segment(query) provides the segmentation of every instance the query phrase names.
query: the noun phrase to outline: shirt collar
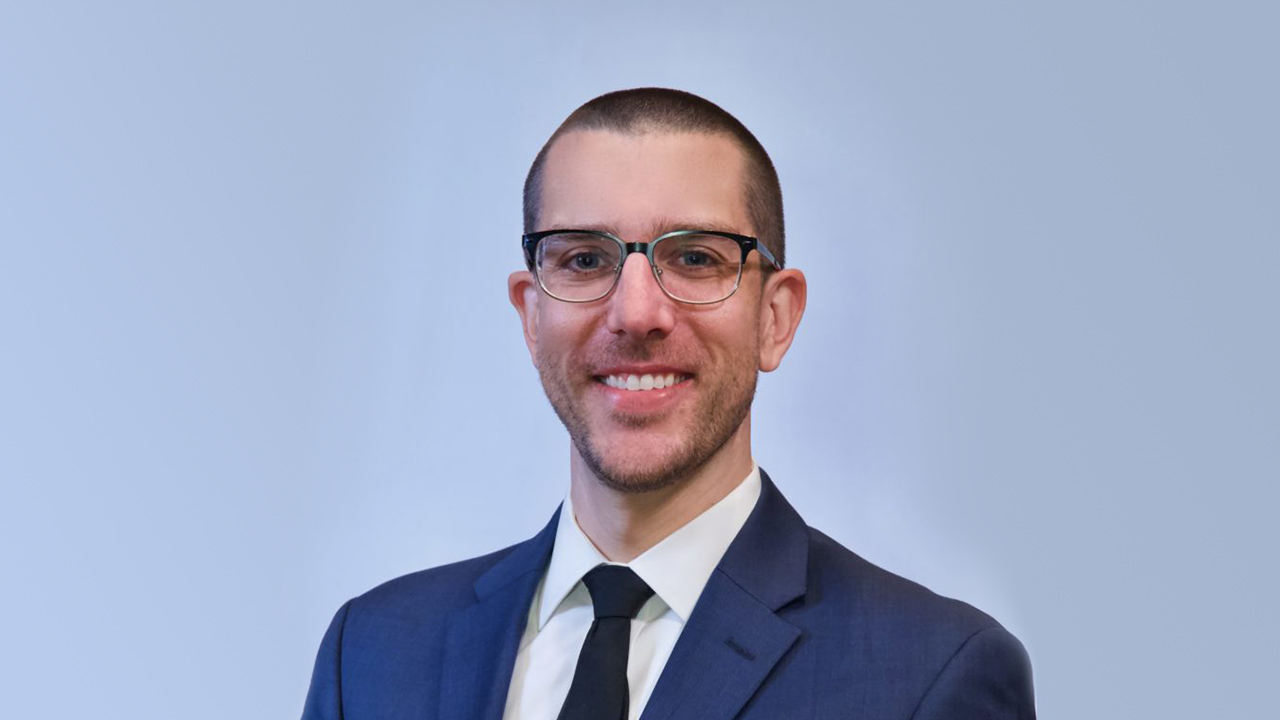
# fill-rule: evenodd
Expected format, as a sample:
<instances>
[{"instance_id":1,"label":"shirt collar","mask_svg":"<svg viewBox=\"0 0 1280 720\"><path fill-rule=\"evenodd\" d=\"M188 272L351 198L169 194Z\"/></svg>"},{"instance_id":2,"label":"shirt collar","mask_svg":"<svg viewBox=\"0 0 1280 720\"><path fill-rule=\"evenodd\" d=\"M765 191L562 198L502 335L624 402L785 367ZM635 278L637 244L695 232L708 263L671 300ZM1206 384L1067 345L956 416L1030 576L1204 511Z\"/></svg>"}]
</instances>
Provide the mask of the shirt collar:
<instances>
[{"instance_id":1,"label":"shirt collar","mask_svg":"<svg viewBox=\"0 0 1280 720\"><path fill-rule=\"evenodd\" d=\"M759 468L753 463L751 471L727 496L628 564L679 617L682 622L687 621L712 572L752 511L760 494L761 482ZM598 565L609 563L581 530L575 519L571 499L567 493L558 522L554 547L542 589L538 612L538 628L543 628L586 573Z\"/></svg>"}]
</instances>

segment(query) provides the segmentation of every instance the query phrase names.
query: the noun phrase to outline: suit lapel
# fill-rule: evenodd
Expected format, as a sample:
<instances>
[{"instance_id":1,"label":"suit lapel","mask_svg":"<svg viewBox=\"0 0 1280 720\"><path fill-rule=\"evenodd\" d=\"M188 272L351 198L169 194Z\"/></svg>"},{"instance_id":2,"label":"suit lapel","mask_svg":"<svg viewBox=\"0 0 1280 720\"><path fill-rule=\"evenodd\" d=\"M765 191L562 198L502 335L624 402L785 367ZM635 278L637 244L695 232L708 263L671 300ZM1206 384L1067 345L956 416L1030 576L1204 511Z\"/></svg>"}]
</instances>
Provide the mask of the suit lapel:
<instances>
[{"instance_id":1,"label":"suit lapel","mask_svg":"<svg viewBox=\"0 0 1280 720\"><path fill-rule=\"evenodd\" d=\"M709 581L689 622L684 629L642 715L643 720L727 720L735 716L798 637L799 629L783 620L736 585L723 573L716 571Z\"/></svg>"},{"instance_id":2,"label":"suit lapel","mask_svg":"<svg viewBox=\"0 0 1280 720\"><path fill-rule=\"evenodd\" d=\"M642 720L728 720L736 716L801 634L800 629L778 616L776 611L805 594L809 535L803 522L762 471L761 495L753 512L711 576L664 669L642 715Z\"/></svg>"},{"instance_id":3,"label":"suit lapel","mask_svg":"<svg viewBox=\"0 0 1280 720\"><path fill-rule=\"evenodd\" d=\"M559 515L558 510L548 524L537 536L519 545L474 583L475 602L457 611L451 616L446 634L441 683L441 701L440 716L443 720L501 720L519 642L525 628L532 597L550 556Z\"/></svg>"}]
</instances>

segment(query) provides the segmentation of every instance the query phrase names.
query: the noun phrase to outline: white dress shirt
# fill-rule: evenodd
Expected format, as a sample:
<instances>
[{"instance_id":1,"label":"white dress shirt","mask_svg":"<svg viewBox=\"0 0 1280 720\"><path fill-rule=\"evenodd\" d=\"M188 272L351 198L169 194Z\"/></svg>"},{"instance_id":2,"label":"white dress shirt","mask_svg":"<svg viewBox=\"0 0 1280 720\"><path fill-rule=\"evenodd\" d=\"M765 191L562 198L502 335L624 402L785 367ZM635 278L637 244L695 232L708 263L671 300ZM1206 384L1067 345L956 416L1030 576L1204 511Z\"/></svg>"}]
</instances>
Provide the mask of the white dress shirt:
<instances>
[{"instance_id":1,"label":"white dress shirt","mask_svg":"<svg viewBox=\"0 0 1280 720\"><path fill-rule=\"evenodd\" d=\"M752 511L760 494L761 481L758 467L754 463L748 476L726 497L626 565L655 591L632 622L627 675L630 692L629 720L638 720L675 644L712 572ZM580 579L598 564L610 564L578 526L568 494L561 508L551 560L533 598L508 691L503 720L555 720L567 696L580 651L594 617L590 595Z\"/></svg>"}]
</instances>

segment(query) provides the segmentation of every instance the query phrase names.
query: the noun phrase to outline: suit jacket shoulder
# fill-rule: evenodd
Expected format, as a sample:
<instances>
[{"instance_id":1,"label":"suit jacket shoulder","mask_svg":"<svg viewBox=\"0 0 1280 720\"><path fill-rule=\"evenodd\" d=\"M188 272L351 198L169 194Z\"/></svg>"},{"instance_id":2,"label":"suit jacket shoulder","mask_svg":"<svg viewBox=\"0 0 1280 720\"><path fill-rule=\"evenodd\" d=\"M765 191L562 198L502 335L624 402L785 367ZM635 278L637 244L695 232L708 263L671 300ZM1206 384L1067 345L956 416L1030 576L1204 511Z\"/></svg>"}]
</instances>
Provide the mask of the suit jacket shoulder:
<instances>
[{"instance_id":1,"label":"suit jacket shoulder","mask_svg":"<svg viewBox=\"0 0 1280 720\"><path fill-rule=\"evenodd\" d=\"M894 637L898 641L917 637L923 642L955 647L966 638L983 630L1002 627L995 619L967 603L937 594L922 585L879 567L844 547L820 531L808 527L811 551L809 573L808 600L821 607L825 597L844 598L834 609L838 611L846 624Z\"/></svg>"},{"instance_id":2,"label":"suit jacket shoulder","mask_svg":"<svg viewBox=\"0 0 1280 720\"><path fill-rule=\"evenodd\" d=\"M811 545L805 598L779 613L803 628L802 642L793 659L813 672L843 675L841 682L832 682L829 691L815 695L814 717L840 717L852 707L875 708L874 717L929 718L1034 718L1030 662L1022 645L992 617L966 603L937 594L919 584L874 565L814 528L806 528Z\"/></svg>"},{"instance_id":3,"label":"suit jacket shoulder","mask_svg":"<svg viewBox=\"0 0 1280 720\"><path fill-rule=\"evenodd\" d=\"M414 622L422 621L422 609L427 606L441 612L471 601L473 594L473 587L477 580L517 549L517 544L485 555L411 573L385 582L352 599L350 603L359 614L401 619Z\"/></svg>"},{"instance_id":4,"label":"suit jacket shoulder","mask_svg":"<svg viewBox=\"0 0 1280 720\"><path fill-rule=\"evenodd\" d=\"M303 713L306 720L481 717L478 707L488 708L494 698L464 698L459 695L460 679L473 682L502 669L504 651L512 653L523 624L515 621L526 612L533 589L548 558L558 517L558 512L535 538L487 555L405 575L382 584L348 601L338 610L321 643Z\"/></svg>"}]
</instances>

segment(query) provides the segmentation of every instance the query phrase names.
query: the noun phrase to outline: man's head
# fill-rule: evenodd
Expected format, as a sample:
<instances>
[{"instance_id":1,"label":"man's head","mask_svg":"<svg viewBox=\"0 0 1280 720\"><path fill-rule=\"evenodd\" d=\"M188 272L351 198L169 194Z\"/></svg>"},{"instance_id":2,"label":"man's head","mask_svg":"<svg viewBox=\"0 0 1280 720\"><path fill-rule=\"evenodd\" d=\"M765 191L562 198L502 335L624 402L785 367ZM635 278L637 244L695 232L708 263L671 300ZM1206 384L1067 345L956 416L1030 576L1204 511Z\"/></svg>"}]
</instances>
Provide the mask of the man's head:
<instances>
[{"instance_id":1,"label":"man's head","mask_svg":"<svg viewBox=\"0 0 1280 720\"><path fill-rule=\"evenodd\" d=\"M723 301L705 305L682 303L664 293L643 253L628 255L613 293L592 302L568 303L546 295L531 272L514 272L509 282L510 296L522 318L526 339L549 399L573 439L575 454L600 481L620 491L639 492L665 487L689 477L717 458L750 465L749 412L758 371L775 369L789 346L806 299L803 275L793 269L766 273L759 252L750 252L738 291ZM525 186L525 232L561 229L606 231L629 243L644 243L673 230L713 230L758 237L767 235L760 223L771 223L773 253L781 260L782 223L780 195L771 163L751 134L723 110L695 96L671 90L635 90L598 97L570 116L538 155Z\"/></svg>"},{"instance_id":2,"label":"man's head","mask_svg":"<svg viewBox=\"0 0 1280 720\"><path fill-rule=\"evenodd\" d=\"M708 100L684 91L659 88L639 88L608 93L587 102L572 113L550 137L536 157L526 178L523 197L524 233L531 233L540 230L539 206L541 201L543 172L548 151L561 136L575 131L602 130L627 135L654 133L687 133L724 135L738 145L745 161L742 183L743 198L751 218L755 236L771 250L780 265L785 267L785 236L782 197L778 175L768 154L752 133L732 115Z\"/></svg>"}]
</instances>

